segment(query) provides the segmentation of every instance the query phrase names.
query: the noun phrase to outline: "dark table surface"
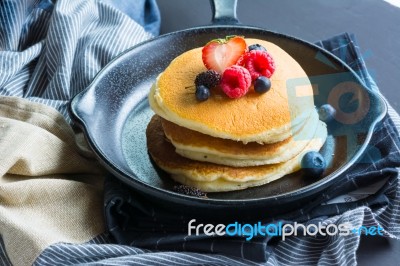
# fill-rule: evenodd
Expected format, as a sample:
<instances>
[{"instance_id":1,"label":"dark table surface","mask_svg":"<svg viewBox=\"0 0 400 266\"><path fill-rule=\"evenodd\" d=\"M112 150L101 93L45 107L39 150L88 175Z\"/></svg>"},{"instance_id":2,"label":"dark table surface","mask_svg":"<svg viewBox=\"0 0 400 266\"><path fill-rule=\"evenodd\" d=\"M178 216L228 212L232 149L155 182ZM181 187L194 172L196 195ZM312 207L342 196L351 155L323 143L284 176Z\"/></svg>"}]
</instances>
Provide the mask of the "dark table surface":
<instances>
[{"instance_id":1,"label":"dark table surface","mask_svg":"<svg viewBox=\"0 0 400 266\"><path fill-rule=\"evenodd\" d=\"M239 0L238 7L238 17L243 24L256 26L290 35L312 42L323 39L345 32L354 33L357 38L368 67L382 92L396 110L400 113L400 88L399 84L400 68L400 30L398 30L400 23L400 9L382 0L304 0L300 1L290 0ZM197 26L209 24L211 19L211 10L208 0L157 0L162 15L161 34ZM357 254L358 265L400 265L400 241L376 237L363 237L360 244ZM400 0L390 0L394 2L400 2Z\"/></svg>"},{"instance_id":2,"label":"dark table surface","mask_svg":"<svg viewBox=\"0 0 400 266\"><path fill-rule=\"evenodd\" d=\"M382 0L337 0L333 1L325 0L304 0L300 1L288 0L238 0L238 18L243 24L256 26L294 36L312 42L346 32L355 33L368 67L371 73L378 84L383 94L387 97L394 108L400 113L400 88L399 84L400 68L400 29L400 8L393 6ZM162 17L161 34L196 26L209 24L211 19L211 10L208 0L158 0ZM400 0L391 0L399 2Z\"/></svg>"}]
</instances>

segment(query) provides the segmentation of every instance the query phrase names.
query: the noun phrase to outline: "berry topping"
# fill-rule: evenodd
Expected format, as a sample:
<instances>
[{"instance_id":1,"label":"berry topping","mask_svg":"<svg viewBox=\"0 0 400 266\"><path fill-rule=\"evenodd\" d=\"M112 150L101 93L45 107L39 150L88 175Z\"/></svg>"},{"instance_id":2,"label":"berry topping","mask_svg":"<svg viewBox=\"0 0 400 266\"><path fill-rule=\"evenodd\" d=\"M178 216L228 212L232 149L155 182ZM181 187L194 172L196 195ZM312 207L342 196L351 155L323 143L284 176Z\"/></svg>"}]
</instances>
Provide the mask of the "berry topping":
<instances>
[{"instance_id":1,"label":"berry topping","mask_svg":"<svg viewBox=\"0 0 400 266\"><path fill-rule=\"evenodd\" d=\"M213 70L208 70L197 75L195 81L195 85L198 86L203 85L209 88L212 88L220 84L221 79L221 75L217 72Z\"/></svg>"},{"instance_id":2,"label":"berry topping","mask_svg":"<svg viewBox=\"0 0 400 266\"><path fill-rule=\"evenodd\" d=\"M248 48L249 52L250 51L254 50L267 51L265 47L259 44L252 44L254 45L250 45Z\"/></svg>"},{"instance_id":3,"label":"berry topping","mask_svg":"<svg viewBox=\"0 0 400 266\"><path fill-rule=\"evenodd\" d=\"M248 69L251 75L253 81L257 79L260 76L265 76L269 78L271 77L275 70L275 65L274 61L272 57L268 52L264 51L257 50L253 50L244 54L243 57L238 60L238 64L243 66Z\"/></svg>"},{"instance_id":4,"label":"berry topping","mask_svg":"<svg viewBox=\"0 0 400 266\"><path fill-rule=\"evenodd\" d=\"M247 46L245 41L243 37L239 36L228 36L223 39L216 39L209 42L203 47L202 52L202 59L205 66L209 69L215 70L219 73L223 73L225 69L235 64L241 56L245 53Z\"/></svg>"},{"instance_id":5,"label":"berry topping","mask_svg":"<svg viewBox=\"0 0 400 266\"><path fill-rule=\"evenodd\" d=\"M271 87L271 83L270 79L264 76L260 76L255 80L254 85L254 90L258 93L264 93L268 91Z\"/></svg>"},{"instance_id":6,"label":"berry topping","mask_svg":"<svg viewBox=\"0 0 400 266\"><path fill-rule=\"evenodd\" d=\"M175 185L173 188L174 191L178 193L190 196L205 198L206 198L206 193L202 191L197 188L191 187L184 185Z\"/></svg>"},{"instance_id":7,"label":"berry topping","mask_svg":"<svg viewBox=\"0 0 400 266\"><path fill-rule=\"evenodd\" d=\"M251 84L251 77L249 71L245 68L237 65L233 65L225 70L223 73L221 83L221 87L224 92L228 97L233 98L238 98L244 96L248 91Z\"/></svg>"},{"instance_id":8,"label":"berry topping","mask_svg":"<svg viewBox=\"0 0 400 266\"><path fill-rule=\"evenodd\" d=\"M325 104L321 106L318 111L319 117L320 120L327 123L333 120L336 114L336 110L329 104Z\"/></svg>"},{"instance_id":9,"label":"berry topping","mask_svg":"<svg viewBox=\"0 0 400 266\"><path fill-rule=\"evenodd\" d=\"M210 92L209 88L203 85L201 85L196 87L195 95L197 100L200 101L206 101L210 96Z\"/></svg>"},{"instance_id":10,"label":"berry topping","mask_svg":"<svg viewBox=\"0 0 400 266\"><path fill-rule=\"evenodd\" d=\"M324 158L319 152L313 151L311 151L306 153L303 157L301 161L301 165L304 174L310 177L321 177L323 173L326 168L326 163Z\"/></svg>"}]
</instances>

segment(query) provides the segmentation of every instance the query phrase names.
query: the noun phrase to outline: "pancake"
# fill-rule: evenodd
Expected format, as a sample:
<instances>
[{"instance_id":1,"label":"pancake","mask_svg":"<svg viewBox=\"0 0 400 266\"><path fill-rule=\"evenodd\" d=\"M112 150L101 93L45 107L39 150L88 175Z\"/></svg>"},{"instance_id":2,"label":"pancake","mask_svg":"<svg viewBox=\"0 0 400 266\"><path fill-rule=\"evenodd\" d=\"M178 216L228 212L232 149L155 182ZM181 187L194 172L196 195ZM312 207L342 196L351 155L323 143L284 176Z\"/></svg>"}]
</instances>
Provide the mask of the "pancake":
<instances>
[{"instance_id":1,"label":"pancake","mask_svg":"<svg viewBox=\"0 0 400 266\"><path fill-rule=\"evenodd\" d=\"M322 122L320 123L321 127L316 131L316 135L298 155L284 163L259 166L243 167L233 167L204 162L195 161L181 156L175 152L175 148L164 135L160 117L156 115L151 120L146 131L148 151L156 164L162 169L169 173L171 177L178 182L187 185L196 187L205 192L217 192L238 190L261 185L271 182L282 177L287 174L294 172L300 169L300 162L303 154L308 151L314 150L318 151L322 146L326 138L327 134L326 128Z\"/></svg>"},{"instance_id":2,"label":"pancake","mask_svg":"<svg viewBox=\"0 0 400 266\"><path fill-rule=\"evenodd\" d=\"M237 167L254 166L268 164L272 164L284 162L292 158L302 151L315 134L316 129L319 125L318 120L318 115L315 110L311 116L301 128L297 129L293 136L283 141L271 144L260 144L253 142L246 144L231 140L216 138L194 131L181 127L162 118L163 129L166 136L174 146L177 153L184 157L195 160Z\"/></svg>"},{"instance_id":3,"label":"pancake","mask_svg":"<svg viewBox=\"0 0 400 266\"><path fill-rule=\"evenodd\" d=\"M230 139L244 142L273 143L284 140L291 136L291 127L303 124L314 108L312 87L303 69L291 56L279 47L267 41L252 39L246 39L247 44L259 43L265 47L273 57L277 67L271 78L272 87L267 93L259 94L251 87L245 96L237 99L230 99L218 88L213 89L210 98L203 102L198 102L194 95L194 82L196 75L206 70L202 60L202 48L198 48L185 52L173 60L163 73L161 73L152 87L149 96L150 105L156 114L180 126L218 138ZM302 86L297 87L295 92L288 91L287 82L297 79L301 79Z\"/></svg>"}]
</instances>

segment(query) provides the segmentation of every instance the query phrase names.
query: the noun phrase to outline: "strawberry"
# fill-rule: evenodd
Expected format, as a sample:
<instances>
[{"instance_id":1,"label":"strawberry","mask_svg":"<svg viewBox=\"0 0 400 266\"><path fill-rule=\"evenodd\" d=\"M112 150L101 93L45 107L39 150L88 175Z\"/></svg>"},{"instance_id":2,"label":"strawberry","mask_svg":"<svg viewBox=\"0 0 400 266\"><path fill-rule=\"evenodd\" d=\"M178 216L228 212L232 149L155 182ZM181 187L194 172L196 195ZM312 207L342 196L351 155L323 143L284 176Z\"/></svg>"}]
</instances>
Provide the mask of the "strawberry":
<instances>
[{"instance_id":1,"label":"strawberry","mask_svg":"<svg viewBox=\"0 0 400 266\"><path fill-rule=\"evenodd\" d=\"M221 87L224 92L228 97L233 98L239 98L245 95L248 91L251 84L251 76L249 72L246 68L237 65L233 65L225 70L223 73L221 81Z\"/></svg>"},{"instance_id":2,"label":"strawberry","mask_svg":"<svg viewBox=\"0 0 400 266\"><path fill-rule=\"evenodd\" d=\"M225 69L235 64L241 56L246 52L247 46L245 40L242 36L228 36L223 39L216 39L209 42L203 47L202 52L202 58L203 62L207 69L215 70L219 73L223 73Z\"/></svg>"}]
</instances>

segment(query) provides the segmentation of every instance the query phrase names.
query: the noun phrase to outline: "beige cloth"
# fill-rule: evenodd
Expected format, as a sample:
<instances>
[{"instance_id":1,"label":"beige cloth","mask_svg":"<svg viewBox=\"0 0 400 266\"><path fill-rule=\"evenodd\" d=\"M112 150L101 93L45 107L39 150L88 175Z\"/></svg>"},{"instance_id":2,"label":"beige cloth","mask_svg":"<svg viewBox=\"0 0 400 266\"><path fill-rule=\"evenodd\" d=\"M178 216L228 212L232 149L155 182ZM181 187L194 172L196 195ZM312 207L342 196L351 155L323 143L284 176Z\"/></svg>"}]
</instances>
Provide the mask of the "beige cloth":
<instances>
[{"instance_id":1,"label":"beige cloth","mask_svg":"<svg viewBox=\"0 0 400 266\"><path fill-rule=\"evenodd\" d=\"M52 244L61 242L68 243L82 243L88 241L104 231L102 184L104 172L91 156L87 146L83 141L81 136L77 137L69 125L59 113L53 109L44 105L13 97L0 97L0 233L10 260L15 265L31 265L39 254L47 247Z\"/></svg>"}]
</instances>

